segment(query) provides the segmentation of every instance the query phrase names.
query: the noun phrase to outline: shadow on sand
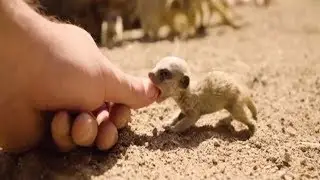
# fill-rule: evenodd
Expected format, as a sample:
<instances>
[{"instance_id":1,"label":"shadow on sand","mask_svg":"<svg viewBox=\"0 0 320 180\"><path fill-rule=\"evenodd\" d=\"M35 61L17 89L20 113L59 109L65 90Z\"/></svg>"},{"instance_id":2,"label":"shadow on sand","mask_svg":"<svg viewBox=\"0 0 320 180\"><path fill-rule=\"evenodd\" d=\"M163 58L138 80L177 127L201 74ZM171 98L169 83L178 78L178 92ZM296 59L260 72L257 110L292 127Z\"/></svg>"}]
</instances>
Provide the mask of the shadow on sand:
<instances>
[{"instance_id":1,"label":"shadow on sand","mask_svg":"<svg viewBox=\"0 0 320 180\"><path fill-rule=\"evenodd\" d=\"M44 145L23 154L15 155L11 155L4 153L0 153L0 176L2 180L21 179L75 179L79 180L84 179L90 179L90 176L101 175L114 166L121 157L125 154L128 147L132 145L140 146L144 146L150 150L156 150L167 151L179 148L192 148L196 147L202 142L211 138L219 138L225 141L241 141L249 139L249 132L245 130L231 132L230 128L218 123L216 126L209 126L193 127L181 134L173 133L165 131L161 132L153 131L154 136L138 135L128 127L121 130L119 134L119 141L112 149L107 152L100 152L92 148L81 148L69 153L59 153L49 146Z\"/></svg>"}]
</instances>

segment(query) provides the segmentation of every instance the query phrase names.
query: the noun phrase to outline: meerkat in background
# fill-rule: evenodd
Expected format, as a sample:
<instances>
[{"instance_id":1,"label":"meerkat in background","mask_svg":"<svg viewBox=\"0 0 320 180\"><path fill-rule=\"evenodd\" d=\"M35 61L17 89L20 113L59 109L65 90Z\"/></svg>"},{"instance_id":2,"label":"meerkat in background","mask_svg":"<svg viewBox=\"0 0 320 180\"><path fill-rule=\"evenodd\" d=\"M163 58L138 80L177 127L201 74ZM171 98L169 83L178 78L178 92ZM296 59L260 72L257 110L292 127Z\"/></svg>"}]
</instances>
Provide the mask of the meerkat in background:
<instances>
[{"instance_id":1,"label":"meerkat in background","mask_svg":"<svg viewBox=\"0 0 320 180\"><path fill-rule=\"evenodd\" d=\"M269 6L271 4L271 0L221 0L225 5L229 6L233 6L246 4L254 2L253 3L257 6Z\"/></svg>"},{"instance_id":2,"label":"meerkat in background","mask_svg":"<svg viewBox=\"0 0 320 180\"><path fill-rule=\"evenodd\" d=\"M195 33L195 29L194 29L193 25L189 24L189 20L187 16L187 8L183 7L183 0L137 0L137 13L139 17L141 25L146 37L150 38L151 40L155 40L167 38L171 36L179 36L183 38L187 37L189 33Z\"/></svg>"},{"instance_id":3,"label":"meerkat in background","mask_svg":"<svg viewBox=\"0 0 320 180\"><path fill-rule=\"evenodd\" d=\"M235 29L237 29L241 27L241 25L240 24L235 22L235 21L231 16L231 12L229 7L224 4L221 0L185 0L184 3L188 4L185 6L189 7L188 12L188 16L191 20L193 23L191 24L196 24L197 28L201 27L204 28L209 26L210 24L211 19L214 13L216 11L221 18L223 23L230 26Z\"/></svg>"},{"instance_id":4,"label":"meerkat in background","mask_svg":"<svg viewBox=\"0 0 320 180\"><path fill-rule=\"evenodd\" d=\"M108 14L108 16L107 17L103 19L101 27L101 45L110 48L114 47L117 44L122 42L123 38L123 33L124 29L123 28L123 24L122 17L119 15L114 15Z\"/></svg>"},{"instance_id":5,"label":"meerkat in background","mask_svg":"<svg viewBox=\"0 0 320 180\"><path fill-rule=\"evenodd\" d=\"M190 87L190 81L189 68L187 62L183 59L172 56L168 56L160 60L148 75L151 81L159 88L160 94L156 102L160 103L168 98L173 98L181 110L179 115L173 118L172 122L167 129L174 132L183 132L195 124L201 116L207 114L225 109L231 114L227 123L231 123L232 118L246 124L252 136L255 131L255 126L249 119L245 111L245 105L251 111L253 119L257 120L257 112L256 107L244 88L226 73L219 71L213 71L209 73L193 87Z\"/></svg>"},{"instance_id":6,"label":"meerkat in background","mask_svg":"<svg viewBox=\"0 0 320 180\"><path fill-rule=\"evenodd\" d=\"M209 6L211 13L210 11L210 16L212 16L212 14L214 11L218 12L218 14L222 17L222 21L226 24L230 26L235 29L237 29L241 27L241 25L235 22L232 18L230 14L229 7L225 6L226 5L222 3L221 0L209 0Z\"/></svg>"},{"instance_id":7,"label":"meerkat in background","mask_svg":"<svg viewBox=\"0 0 320 180\"><path fill-rule=\"evenodd\" d=\"M102 19L101 32L101 45L110 48L114 47L114 46L123 42L124 31L137 28L141 28L140 27L138 16L136 13L136 0L98 0L97 3L98 11Z\"/></svg>"},{"instance_id":8,"label":"meerkat in background","mask_svg":"<svg viewBox=\"0 0 320 180\"><path fill-rule=\"evenodd\" d=\"M146 0L137 0L137 13L139 17L141 24L142 28L145 32L146 36L154 40L166 38L172 36L177 36L183 39L190 37L194 37L200 28L206 27L210 24L210 20L214 12L217 12L222 18L223 22L230 26L234 28L240 28L240 24L238 24L231 18L228 7L221 2L216 0L152 0L154 1Z\"/></svg>"}]
</instances>

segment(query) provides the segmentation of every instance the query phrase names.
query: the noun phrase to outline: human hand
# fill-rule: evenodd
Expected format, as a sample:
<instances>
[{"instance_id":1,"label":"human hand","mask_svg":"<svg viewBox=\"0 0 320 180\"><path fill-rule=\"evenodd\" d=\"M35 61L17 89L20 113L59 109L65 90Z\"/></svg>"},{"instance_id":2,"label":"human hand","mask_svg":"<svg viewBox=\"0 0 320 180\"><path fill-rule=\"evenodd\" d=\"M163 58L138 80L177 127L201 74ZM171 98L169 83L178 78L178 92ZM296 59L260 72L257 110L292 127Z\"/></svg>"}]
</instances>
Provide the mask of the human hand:
<instances>
[{"instance_id":1,"label":"human hand","mask_svg":"<svg viewBox=\"0 0 320 180\"><path fill-rule=\"evenodd\" d=\"M130 110L126 105L107 103L102 106L96 110L92 112L72 113L65 111L61 111L55 114L52 122L51 123L51 129L52 137L59 151L66 152L76 148L76 146L84 146L89 147L95 145L100 150L108 150L117 142L118 138L118 129L125 127L130 119Z\"/></svg>"},{"instance_id":2,"label":"human hand","mask_svg":"<svg viewBox=\"0 0 320 180\"><path fill-rule=\"evenodd\" d=\"M135 109L146 106L154 102L158 95L158 90L149 80L128 75L113 65L100 51L89 34L81 28L68 24L61 24L46 21L37 34L27 31L27 36L32 39L21 40L20 45L15 54L6 56L7 61L3 65L1 70L3 83L8 85L2 91L3 99L0 103L0 146L6 151L22 152L33 147L42 139L45 129L45 122L39 114L43 111L53 111L57 112L52 123L52 136L61 151L69 151L77 145L90 146L96 144L99 149L105 150L111 148L117 140L117 129L115 125L120 118L125 123L130 117L130 108ZM82 125L82 133L78 130L78 139L73 131L77 123ZM74 119L70 119L69 111L82 112ZM111 110L107 107L106 102L111 102L115 103ZM66 128L64 132L61 126Z\"/></svg>"}]
</instances>

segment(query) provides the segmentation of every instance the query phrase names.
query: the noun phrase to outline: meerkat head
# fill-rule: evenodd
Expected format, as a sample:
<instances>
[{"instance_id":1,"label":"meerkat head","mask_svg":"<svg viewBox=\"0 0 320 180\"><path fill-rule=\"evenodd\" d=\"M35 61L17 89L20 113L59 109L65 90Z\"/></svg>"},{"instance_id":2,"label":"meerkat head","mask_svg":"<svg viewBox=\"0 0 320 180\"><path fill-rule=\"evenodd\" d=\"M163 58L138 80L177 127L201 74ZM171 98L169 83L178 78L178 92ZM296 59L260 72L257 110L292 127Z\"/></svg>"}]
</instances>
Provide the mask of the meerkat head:
<instances>
[{"instance_id":1,"label":"meerkat head","mask_svg":"<svg viewBox=\"0 0 320 180\"><path fill-rule=\"evenodd\" d=\"M178 57L172 56L168 56L161 59L152 70L152 71L148 73L148 75L150 79L160 90L160 94L157 100L158 104L159 103L170 97L178 96L181 92L186 91L189 87L190 80L189 75L189 68L185 60Z\"/></svg>"}]
</instances>

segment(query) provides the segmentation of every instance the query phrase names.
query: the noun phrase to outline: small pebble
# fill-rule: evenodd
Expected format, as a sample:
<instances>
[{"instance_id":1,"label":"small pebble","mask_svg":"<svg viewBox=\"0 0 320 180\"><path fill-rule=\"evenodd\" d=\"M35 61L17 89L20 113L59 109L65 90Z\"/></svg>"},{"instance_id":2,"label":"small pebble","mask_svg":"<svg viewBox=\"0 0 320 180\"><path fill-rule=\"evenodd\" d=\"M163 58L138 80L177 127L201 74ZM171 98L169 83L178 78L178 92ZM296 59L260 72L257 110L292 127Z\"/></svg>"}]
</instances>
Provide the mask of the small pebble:
<instances>
[{"instance_id":1,"label":"small pebble","mask_svg":"<svg viewBox=\"0 0 320 180\"><path fill-rule=\"evenodd\" d=\"M307 162L306 159L304 159L300 161L300 164L304 166L306 166Z\"/></svg>"},{"instance_id":2,"label":"small pebble","mask_svg":"<svg viewBox=\"0 0 320 180\"><path fill-rule=\"evenodd\" d=\"M287 152L285 152L284 157L285 162L290 162L291 161L291 157L289 153Z\"/></svg>"},{"instance_id":3,"label":"small pebble","mask_svg":"<svg viewBox=\"0 0 320 180\"><path fill-rule=\"evenodd\" d=\"M304 146L301 146L300 149L302 152L306 152L308 148Z\"/></svg>"},{"instance_id":4,"label":"small pebble","mask_svg":"<svg viewBox=\"0 0 320 180\"><path fill-rule=\"evenodd\" d=\"M212 161L213 165L217 165L219 163L217 161L213 159Z\"/></svg>"},{"instance_id":5,"label":"small pebble","mask_svg":"<svg viewBox=\"0 0 320 180\"><path fill-rule=\"evenodd\" d=\"M158 131L157 128L154 128L152 132L153 136L157 136L158 135Z\"/></svg>"},{"instance_id":6,"label":"small pebble","mask_svg":"<svg viewBox=\"0 0 320 180\"><path fill-rule=\"evenodd\" d=\"M215 147L220 147L220 143L217 141L215 141L214 144Z\"/></svg>"},{"instance_id":7,"label":"small pebble","mask_svg":"<svg viewBox=\"0 0 320 180\"><path fill-rule=\"evenodd\" d=\"M288 174L285 174L281 176L281 179L288 180L293 180L294 179L292 175Z\"/></svg>"},{"instance_id":8,"label":"small pebble","mask_svg":"<svg viewBox=\"0 0 320 180\"><path fill-rule=\"evenodd\" d=\"M297 135L297 134L296 130L292 127L288 127L286 130L286 131L289 135L293 137Z\"/></svg>"},{"instance_id":9,"label":"small pebble","mask_svg":"<svg viewBox=\"0 0 320 180\"><path fill-rule=\"evenodd\" d=\"M311 171L315 169L313 166L311 166L307 169Z\"/></svg>"},{"instance_id":10,"label":"small pebble","mask_svg":"<svg viewBox=\"0 0 320 180\"><path fill-rule=\"evenodd\" d=\"M320 133L320 126L319 126L315 128L315 133Z\"/></svg>"},{"instance_id":11,"label":"small pebble","mask_svg":"<svg viewBox=\"0 0 320 180\"><path fill-rule=\"evenodd\" d=\"M262 145L259 143L255 143L255 147L259 149L261 149Z\"/></svg>"}]
</instances>

